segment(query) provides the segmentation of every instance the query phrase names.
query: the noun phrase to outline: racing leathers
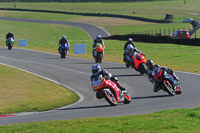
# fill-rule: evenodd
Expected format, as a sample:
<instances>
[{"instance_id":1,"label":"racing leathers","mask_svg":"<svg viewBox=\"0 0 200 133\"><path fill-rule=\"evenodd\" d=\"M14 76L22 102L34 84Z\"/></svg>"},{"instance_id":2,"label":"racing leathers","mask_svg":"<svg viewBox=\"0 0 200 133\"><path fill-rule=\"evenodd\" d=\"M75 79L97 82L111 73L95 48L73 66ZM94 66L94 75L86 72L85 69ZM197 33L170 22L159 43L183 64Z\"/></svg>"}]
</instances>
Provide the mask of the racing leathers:
<instances>
[{"instance_id":1,"label":"racing leathers","mask_svg":"<svg viewBox=\"0 0 200 133\"><path fill-rule=\"evenodd\" d=\"M14 34L10 32L6 35L6 44L7 46L8 39L12 37L14 40Z\"/></svg>"},{"instance_id":2,"label":"racing leathers","mask_svg":"<svg viewBox=\"0 0 200 133\"><path fill-rule=\"evenodd\" d=\"M114 76L110 73L102 69L101 70L101 71L97 73L91 75L90 80L91 78L91 84L93 80L94 79L99 77L99 75L103 75L101 76L105 78L105 79L113 81L121 91L124 91L125 89L126 88L122 87L117 78L117 77ZM96 93L96 97L99 99L102 98L98 93Z\"/></svg>"},{"instance_id":3,"label":"racing leathers","mask_svg":"<svg viewBox=\"0 0 200 133\"><path fill-rule=\"evenodd\" d=\"M154 65L153 68L153 70L148 69L147 72L147 76L150 82L154 83L153 91L156 92L157 92L161 89L159 83L158 85L158 81L154 79L155 74L161 70L166 69L169 74L172 75L175 80L179 81L179 79L173 71L173 70L162 66L156 65Z\"/></svg>"},{"instance_id":4,"label":"racing leathers","mask_svg":"<svg viewBox=\"0 0 200 133\"><path fill-rule=\"evenodd\" d=\"M127 49L128 45L132 45L134 49L136 48L135 44L132 42L127 41L124 46L124 50L123 59L124 63L126 59L125 57L127 53Z\"/></svg>"}]
</instances>

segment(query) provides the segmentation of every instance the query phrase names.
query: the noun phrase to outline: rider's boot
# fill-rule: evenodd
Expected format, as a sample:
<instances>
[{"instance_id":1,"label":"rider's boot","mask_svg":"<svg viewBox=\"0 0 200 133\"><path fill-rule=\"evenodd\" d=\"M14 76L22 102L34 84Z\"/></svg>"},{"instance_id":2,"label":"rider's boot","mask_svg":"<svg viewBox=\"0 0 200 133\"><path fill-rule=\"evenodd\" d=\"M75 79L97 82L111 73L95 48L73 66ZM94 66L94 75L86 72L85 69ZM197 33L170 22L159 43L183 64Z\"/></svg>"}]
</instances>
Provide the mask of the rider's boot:
<instances>
[{"instance_id":1,"label":"rider's boot","mask_svg":"<svg viewBox=\"0 0 200 133\"><path fill-rule=\"evenodd\" d=\"M118 87L121 91L125 91L126 89L123 87L122 87L120 83L117 85Z\"/></svg>"}]
</instances>

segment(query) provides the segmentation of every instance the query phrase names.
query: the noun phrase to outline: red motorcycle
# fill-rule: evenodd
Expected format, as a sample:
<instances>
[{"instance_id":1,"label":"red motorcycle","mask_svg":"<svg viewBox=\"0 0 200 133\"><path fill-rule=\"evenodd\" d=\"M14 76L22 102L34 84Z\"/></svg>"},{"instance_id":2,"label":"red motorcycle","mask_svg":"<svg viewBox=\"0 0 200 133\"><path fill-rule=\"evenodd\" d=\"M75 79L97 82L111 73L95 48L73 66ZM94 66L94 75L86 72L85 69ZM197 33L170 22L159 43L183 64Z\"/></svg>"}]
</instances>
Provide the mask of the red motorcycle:
<instances>
[{"instance_id":1,"label":"red motorcycle","mask_svg":"<svg viewBox=\"0 0 200 133\"><path fill-rule=\"evenodd\" d=\"M99 75L97 78L93 79L92 84L92 88L93 86L94 91L96 91L101 98L105 98L108 103L113 106L115 106L119 103L123 102L125 104L129 104L131 102L131 98L126 90L125 91L121 91L114 82L111 81L106 79L107 78L102 77L102 75Z\"/></svg>"},{"instance_id":2,"label":"red motorcycle","mask_svg":"<svg viewBox=\"0 0 200 133\"><path fill-rule=\"evenodd\" d=\"M177 94L181 94L182 93L182 89L180 85L179 81L175 80L173 76L168 73L166 69L160 69L160 70L154 73L153 76L154 74L153 78L158 82L159 86L162 90L167 92L169 95L173 96Z\"/></svg>"},{"instance_id":3,"label":"red motorcycle","mask_svg":"<svg viewBox=\"0 0 200 133\"><path fill-rule=\"evenodd\" d=\"M141 72L139 73L144 74L146 71L147 70L146 61L144 54L140 53L142 52L138 52L134 55L136 56L132 56L134 66L133 64L133 66L135 70Z\"/></svg>"}]
</instances>

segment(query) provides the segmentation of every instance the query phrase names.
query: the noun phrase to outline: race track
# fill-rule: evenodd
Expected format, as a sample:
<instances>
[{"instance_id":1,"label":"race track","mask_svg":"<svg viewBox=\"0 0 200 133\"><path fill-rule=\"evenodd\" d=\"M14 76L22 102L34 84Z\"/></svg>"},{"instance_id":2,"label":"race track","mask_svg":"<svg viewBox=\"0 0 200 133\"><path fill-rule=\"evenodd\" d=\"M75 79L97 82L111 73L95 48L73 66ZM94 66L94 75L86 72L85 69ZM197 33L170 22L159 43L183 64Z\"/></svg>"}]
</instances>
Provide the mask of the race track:
<instances>
[{"instance_id":1,"label":"race track","mask_svg":"<svg viewBox=\"0 0 200 133\"><path fill-rule=\"evenodd\" d=\"M102 68L103 68L119 78L120 82L126 87L130 94L132 98L132 102L128 105L120 104L114 107L110 106L104 99L100 100L96 100L95 94L92 90L90 80L91 71L91 67L94 63L94 60L82 59L70 57L66 57L66 59L60 59L60 56L55 54L41 52L22 49L14 48L10 51L7 50L7 48L0 48L0 63L1 63L16 67L41 76L59 83L68 87L72 89L80 95L80 99L77 103L60 109L56 109L49 111L44 112L26 113L22 113L15 115L17 116L0 118L0 125L5 125L15 123L21 123L37 121L60 120L77 118L100 117L120 116L142 114L149 113L166 109L179 108L192 108L200 105L200 96L199 98L200 91L199 86L200 76L199 74L195 74L180 72L176 72L176 73L180 79L183 90L183 94L172 97L166 93L162 91L155 93L152 90L152 84L148 81L146 76L140 76L138 72L137 72L132 69L127 69L124 64L118 63L104 62L101 64Z\"/></svg>"},{"instance_id":2,"label":"race track","mask_svg":"<svg viewBox=\"0 0 200 133\"><path fill-rule=\"evenodd\" d=\"M155 93L152 90L152 84L148 81L146 76L140 76L138 72L136 72L132 69L127 69L124 64L117 63L103 62L101 66L113 74L117 76L122 84L126 87L130 94L132 98L132 102L127 105L121 104L115 107L110 106L105 100L96 100L95 94L92 90L90 82L91 69L90 69L94 62L93 60L82 59L70 57L68 57L65 59L60 59L59 55L15 48L9 52L6 48L0 48L0 62L9 65L34 73L52 80L54 80L73 89L80 94L81 98L79 102L73 105L60 109L56 109L51 111L34 113L26 113L16 115L18 116L0 118L0 125L15 123L20 123L37 121L58 120L71 119L76 118L99 117L121 116L126 115L131 115L149 113L165 109L180 108L192 108L200 105L200 96L199 98L200 91L199 87L200 75L180 72L176 72L179 77L181 81L181 85L183 89L183 94L172 97L162 91Z\"/></svg>"}]
</instances>

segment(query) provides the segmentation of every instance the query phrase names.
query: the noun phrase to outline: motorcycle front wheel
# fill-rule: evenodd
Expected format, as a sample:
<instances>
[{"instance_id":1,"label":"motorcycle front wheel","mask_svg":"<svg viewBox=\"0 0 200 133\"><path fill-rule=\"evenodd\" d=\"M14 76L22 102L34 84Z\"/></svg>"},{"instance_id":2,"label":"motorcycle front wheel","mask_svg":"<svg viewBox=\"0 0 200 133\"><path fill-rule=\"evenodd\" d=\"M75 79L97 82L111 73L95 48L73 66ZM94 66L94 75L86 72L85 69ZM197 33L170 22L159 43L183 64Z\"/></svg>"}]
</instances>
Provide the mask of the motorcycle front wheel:
<instances>
[{"instance_id":1,"label":"motorcycle front wheel","mask_svg":"<svg viewBox=\"0 0 200 133\"><path fill-rule=\"evenodd\" d=\"M173 86L170 80L168 79L164 79L163 82L165 89L168 93L169 95L174 96L176 93L175 94Z\"/></svg>"},{"instance_id":2,"label":"motorcycle front wheel","mask_svg":"<svg viewBox=\"0 0 200 133\"><path fill-rule=\"evenodd\" d=\"M116 99L114 94L108 89L104 89L102 92L103 95L106 100L110 105L115 106L117 105L117 99Z\"/></svg>"}]
</instances>

